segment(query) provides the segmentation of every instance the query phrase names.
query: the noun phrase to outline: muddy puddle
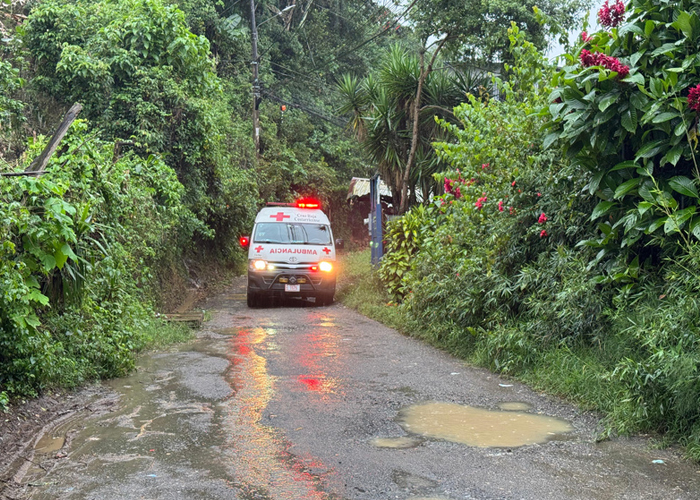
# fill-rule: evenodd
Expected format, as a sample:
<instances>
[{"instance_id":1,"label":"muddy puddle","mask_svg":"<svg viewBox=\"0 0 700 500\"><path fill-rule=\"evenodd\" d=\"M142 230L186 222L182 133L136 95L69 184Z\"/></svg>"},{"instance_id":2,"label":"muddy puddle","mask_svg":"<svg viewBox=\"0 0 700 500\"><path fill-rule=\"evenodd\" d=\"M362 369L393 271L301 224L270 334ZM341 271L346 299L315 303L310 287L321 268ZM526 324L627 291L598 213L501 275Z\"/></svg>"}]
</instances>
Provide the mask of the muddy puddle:
<instances>
[{"instance_id":1,"label":"muddy puddle","mask_svg":"<svg viewBox=\"0 0 700 500\"><path fill-rule=\"evenodd\" d=\"M443 402L430 402L406 408L399 413L399 424L409 433L435 439L439 439L482 448L499 447L516 447L545 442L555 437L573 430L572 426L566 421L548 416L527 413L520 411L497 411Z\"/></svg>"}]
</instances>

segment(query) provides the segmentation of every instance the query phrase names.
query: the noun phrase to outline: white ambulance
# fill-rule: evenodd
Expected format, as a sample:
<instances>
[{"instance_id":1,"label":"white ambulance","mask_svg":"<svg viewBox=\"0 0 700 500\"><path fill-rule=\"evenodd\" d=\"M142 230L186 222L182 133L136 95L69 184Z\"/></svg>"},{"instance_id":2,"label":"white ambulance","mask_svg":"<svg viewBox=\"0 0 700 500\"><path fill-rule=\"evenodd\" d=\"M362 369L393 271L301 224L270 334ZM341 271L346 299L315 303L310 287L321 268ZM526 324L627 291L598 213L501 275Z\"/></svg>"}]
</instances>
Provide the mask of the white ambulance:
<instances>
[{"instance_id":1,"label":"white ambulance","mask_svg":"<svg viewBox=\"0 0 700 500\"><path fill-rule=\"evenodd\" d=\"M251 238L241 237L241 243L244 247L248 246L248 268L247 303L249 307L260 307L271 297L314 297L317 305L332 305L336 284L336 250L329 220L320 208L320 204L316 200L302 199L293 204L270 203L257 214Z\"/></svg>"}]
</instances>

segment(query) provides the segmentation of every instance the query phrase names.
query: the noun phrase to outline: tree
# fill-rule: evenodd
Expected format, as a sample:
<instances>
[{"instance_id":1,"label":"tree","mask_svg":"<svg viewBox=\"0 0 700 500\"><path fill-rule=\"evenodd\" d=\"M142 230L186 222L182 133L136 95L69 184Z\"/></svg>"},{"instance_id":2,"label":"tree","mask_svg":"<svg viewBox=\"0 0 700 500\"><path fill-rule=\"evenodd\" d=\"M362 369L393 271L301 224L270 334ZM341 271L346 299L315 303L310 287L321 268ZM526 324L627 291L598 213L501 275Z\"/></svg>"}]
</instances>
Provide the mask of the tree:
<instances>
[{"instance_id":1,"label":"tree","mask_svg":"<svg viewBox=\"0 0 700 500\"><path fill-rule=\"evenodd\" d=\"M394 45L382 63L376 76L372 75L363 80L351 75L344 75L338 87L345 101L338 111L351 117L352 128L372 160L377 163L381 175L391 190L395 200L401 200L400 210L405 211L411 199L415 202L417 189L421 189L424 197L437 190L432 174L437 170L439 164L430 144L442 136L435 122L435 115L452 120L452 108L458 104L467 93L478 93L478 88L485 83L485 79L447 67L438 72L428 72L421 68L419 58L400 46ZM419 168L409 168L411 159ZM415 100L417 92L420 96L420 101Z\"/></svg>"}]
</instances>

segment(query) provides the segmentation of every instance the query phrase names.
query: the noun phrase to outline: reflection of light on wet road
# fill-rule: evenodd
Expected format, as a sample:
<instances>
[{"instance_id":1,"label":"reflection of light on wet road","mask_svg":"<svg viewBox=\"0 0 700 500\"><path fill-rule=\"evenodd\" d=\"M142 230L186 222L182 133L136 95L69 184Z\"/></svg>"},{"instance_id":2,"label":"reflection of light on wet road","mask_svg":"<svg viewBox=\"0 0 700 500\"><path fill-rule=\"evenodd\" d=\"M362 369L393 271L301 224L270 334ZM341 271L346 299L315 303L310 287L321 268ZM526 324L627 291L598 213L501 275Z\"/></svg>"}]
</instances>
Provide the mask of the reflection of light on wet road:
<instances>
[{"instance_id":1,"label":"reflection of light on wet road","mask_svg":"<svg viewBox=\"0 0 700 500\"><path fill-rule=\"evenodd\" d=\"M266 359L258 353L267 349L268 332L263 328L240 329L238 335L231 339L230 371L227 378L235 394L224 403L226 412L222 425L231 455L230 465L235 477L245 481L243 485L244 494L249 493L252 497L276 500L309 499L326 499L326 495L316 489L320 486L318 477L308 472L307 466L295 460L285 451L288 446L274 429L261 423L263 413L274 394L274 378L268 373Z\"/></svg>"},{"instance_id":2,"label":"reflection of light on wet road","mask_svg":"<svg viewBox=\"0 0 700 500\"><path fill-rule=\"evenodd\" d=\"M301 366L303 373L296 378L300 386L306 390L322 395L325 400L328 395L338 393L340 379L328 375L329 363L339 356L340 351L339 346L340 338L335 329L336 325L324 316L317 314L310 314L311 331L305 334L295 346L295 358Z\"/></svg>"}]
</instances>

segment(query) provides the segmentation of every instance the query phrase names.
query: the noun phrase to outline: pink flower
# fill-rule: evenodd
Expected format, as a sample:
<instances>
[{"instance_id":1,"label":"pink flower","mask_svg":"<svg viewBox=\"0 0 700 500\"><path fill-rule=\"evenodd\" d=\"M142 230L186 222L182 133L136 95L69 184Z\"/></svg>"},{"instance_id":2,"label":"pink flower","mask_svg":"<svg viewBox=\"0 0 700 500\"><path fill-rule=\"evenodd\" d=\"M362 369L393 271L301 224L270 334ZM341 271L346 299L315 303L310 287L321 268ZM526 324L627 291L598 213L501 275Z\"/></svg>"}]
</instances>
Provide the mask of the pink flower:
<instances>
[{"instance_id":1,"label":"pink flower","mask_svg":"<svg viewBox=\"0 0 700 500\"><path fill-rule=\"evenodd\" d=\"M484 170L488 168L490 164L488 163L484 163L486 164L482 164L481 168L483 169L481 170Z\"/></svg>"},{"instance_id":2,"label":"pink flower","mask_svg":"<svg viewBox=\"0 0 700 500\"><path fill-rule=\"evenodd\" d=\"M688 105L690 109L700 113L700 83L694 87L690 89L688 96Z\"/></svg>"},{"instance_id":3,"label":"pink flower","mask_svg":"<svg viewBox=\"0 0 700 500\"><path fill-rule=\"evenodd\" d=\"M540 237L543 238L548 236L548 234L546 230L542 230L540 233Z\"/></svg>"},{"instance_id":4,"label":"pink flower","mask_svg":"<svg viewBox=\"0 0 700 500\"><path fill-rule=\"evenodd\" d=\"M586 31L583 31L581 34L581 38L584 43L588 43L592 41L592 37L588 35Z\"/></svg>"},{"instance_id":5,"label":"pink flower","mask_svg":"<svg viewBox=\"0 0 700 500\"><path fill-rule=\"evenodd\" d=\"M542 224L548 220L546 215L544 214L546 213L541 213L540 217L539 215L538 223Z\"/></svg>"},{"instance_id":6,"label":"pink flower","mask_svg":"<svg viewBox=\"0 0 700 500\"><path fill-rule=\"evenodd\" d=\"M502 200L498 202L498 208L499 212L503 212L504 210L503 204L504 202Z\"/></svg>"},{"instance_id":7,"label":"pink flower","mask_svg":"<svg viewBox=\"0 0 700 500\"><path fill-rule=\"evenodd\" d=\"M601 25L605 27L616 27L620 25L624 19L625 6L622 0L618 0L613 6L609 6L609 1L607 0L598 12L598 18Z\"/></svg>"},{"instance_id":8,"label":"pink flower","mask_svg":"<svg viewBox=\"0 0 700 500\"><path fill-rule=\"evenodd\" d=\"M619 60L614 57L599 53L593 53L583 48L579 57L581 62L584 67L601 66L611 71L618 73L618 79L624 79L629 73L630 68L627 66L622 64Z\"/></svg>"},{"instance_id":9,"label":"pink flower","mask_svg":"<svg viewBox=\"0 0 700 500\"><path fill-rule=\"evenodd\" d=\"M478 201L474 203L475 207L477 207L477 209L481 210L483 206L483 205L481 201Z\"/></svg>"},{"instance_id":10,"label":"pink flower","mask_svg":"<svg viewBox=\"0 0 700 500\"><path fill-rule=\"evenodd\" d=\"M513 187L516 185L516 181L514 180L511 184L512 188Z\"/></svg>"},{"instance_id":11,"label":"pink flower","mask_svg":"<svg viewBox=\"0 0 700 500\"><path fill-rule=\"evenodd\" d=\"M541 193L539 191L537 194L537 197L541 197Z\"/></svg>"},{"instance_id":12,"label":"pink flower","mask_svg":"<svg viewBox=\"0 0 700 500\"><path fill-rule=\"evenodd\" d=\"M461 192L459 187L457 187L454 194L457 199L461 198Z\"/></svg>"},{"instance_id":13,"label":"pink flower","mask_svg":"<svg viewBox=\"0 0 700 500\"><path fill-rule=\"evenodd\" d=\"M511 207L509 207L509 214L513 215L514 213L514 209L511 205Z\"/></svg>"}]
</instances>

